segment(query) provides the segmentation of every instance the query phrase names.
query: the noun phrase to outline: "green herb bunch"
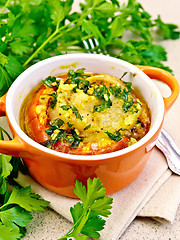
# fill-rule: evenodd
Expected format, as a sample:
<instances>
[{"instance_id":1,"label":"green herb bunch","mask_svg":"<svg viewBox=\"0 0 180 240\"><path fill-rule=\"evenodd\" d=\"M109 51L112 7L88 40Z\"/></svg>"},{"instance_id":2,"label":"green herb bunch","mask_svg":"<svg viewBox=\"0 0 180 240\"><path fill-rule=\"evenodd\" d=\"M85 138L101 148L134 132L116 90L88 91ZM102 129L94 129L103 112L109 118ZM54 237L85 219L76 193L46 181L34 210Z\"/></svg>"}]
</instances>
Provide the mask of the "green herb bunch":
<instances>
[{"instance_id":1,"label":"green herb bunch","mask_svg":"<svg viewBox=\"0 0 180 240\"><path fill-rule=\"evenodd\" d=\"M134 64L138 64L154 66L163 68L169 71L173 71L168 67L164 66L163 62L167 60L165 48L155 43L154 32L158 33L161 39L175 39L179 38L179 34L178 27L174 24L168 24L163 22L159 15L156 19L152 19L151 15L147 12L137 0L129 0L127 4L114 0L85 0L84 3L80 3L80 9L77 13L72 11L73 0L62 1L60 0L34 0L30 1L22 0L0 0L0 90L2 96L8 89L14 80L24 69L38 61L52 56L74 51L85 52L87 51L83 45L83 41L91 37L96 38L99 44L97 51L119 58L126 60ZM129 38L125 37L127 32L132 36Z\"/></svg>"}]
</instances>

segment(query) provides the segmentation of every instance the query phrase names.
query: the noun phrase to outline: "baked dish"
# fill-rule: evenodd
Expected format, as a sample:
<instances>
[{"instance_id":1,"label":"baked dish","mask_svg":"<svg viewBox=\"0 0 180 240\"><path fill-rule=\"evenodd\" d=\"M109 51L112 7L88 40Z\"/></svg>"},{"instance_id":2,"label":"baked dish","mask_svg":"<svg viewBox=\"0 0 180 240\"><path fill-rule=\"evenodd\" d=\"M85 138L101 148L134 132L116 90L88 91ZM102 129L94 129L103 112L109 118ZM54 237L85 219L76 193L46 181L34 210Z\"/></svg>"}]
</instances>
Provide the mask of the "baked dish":
<instances>
[{"instance_id":1,"label":"baked dish","mask_svg":"<svg viewBox=\"0 0 180 240\"><path fill-rule=\"evenodd\" d=\"M24 132L31 138L44 146L63 153L85 155L90 155L107 153L120 150L134 144L146 135L149 130L151 122L151 115L147 104L139 92L132 88L132 83L123 81L124 76L131 73L125 73L119 78L103 74L87 72L82 68L77 70L71 70L54 77L49 76L45 79L34 89L27 96L22 106L20 117L20 125Z\"/></svg>"}]
</instances>

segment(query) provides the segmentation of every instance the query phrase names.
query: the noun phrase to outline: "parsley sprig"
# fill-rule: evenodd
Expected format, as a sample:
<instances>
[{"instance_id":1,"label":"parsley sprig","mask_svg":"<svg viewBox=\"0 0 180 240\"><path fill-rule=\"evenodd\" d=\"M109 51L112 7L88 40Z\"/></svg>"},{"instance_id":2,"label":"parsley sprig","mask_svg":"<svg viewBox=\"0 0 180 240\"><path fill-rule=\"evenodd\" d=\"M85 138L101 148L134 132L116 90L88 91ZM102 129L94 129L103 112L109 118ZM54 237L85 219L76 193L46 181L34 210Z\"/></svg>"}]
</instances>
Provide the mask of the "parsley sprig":
<instances>
[{"instance_id":1,"label":"parsley sprig","mask_svg":"<svg viewBox=\"0 0 180 240\"><path fill-rule=\"evenodd\" d=\"M91 181L90 177L87 181L87 189L80 181L76 181L74 192L81 201L74 205L70 210L73 220L74 226L69 230L70 231L58 240L66 240L73 237L78 240L85 240L88 236L94 238L99 238L100 236L99 231L104 230L105 220L101 217L108 217L111 213L110 211L113 200L111 197L105 196L105 189L102 184L99 178L95 178Z\"/></svg>"}]
</instances>

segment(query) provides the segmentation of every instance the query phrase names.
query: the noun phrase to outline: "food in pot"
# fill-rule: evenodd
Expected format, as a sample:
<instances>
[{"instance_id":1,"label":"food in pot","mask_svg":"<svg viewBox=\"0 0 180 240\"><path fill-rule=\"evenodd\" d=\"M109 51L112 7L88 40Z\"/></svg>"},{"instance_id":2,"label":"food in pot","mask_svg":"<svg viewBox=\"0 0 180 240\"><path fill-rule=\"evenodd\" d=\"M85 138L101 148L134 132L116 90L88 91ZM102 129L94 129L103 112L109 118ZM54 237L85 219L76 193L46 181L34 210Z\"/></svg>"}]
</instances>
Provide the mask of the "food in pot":
<instances>
[{"instance_id":1,"label":"food in pot","mask_svg":"<svg viewBox=\"0 0 180 240\"><path fill-rule=\"evenodd\" d=\"M44 146L60 152L72 154L86 155L101 154L120 150L129 146L135 143L145 136L149 130L151 121L150 111L146 103L140 95L133 88L131 83L123 81L124 75L131 73L125 73L120 79L109 75L86 72L83 68L76 71L72 70L54 77L49 76L44 80L28 95L23 104L20 116L20 125L24 132L31 138Z\"/></svg>"}]
</instances>

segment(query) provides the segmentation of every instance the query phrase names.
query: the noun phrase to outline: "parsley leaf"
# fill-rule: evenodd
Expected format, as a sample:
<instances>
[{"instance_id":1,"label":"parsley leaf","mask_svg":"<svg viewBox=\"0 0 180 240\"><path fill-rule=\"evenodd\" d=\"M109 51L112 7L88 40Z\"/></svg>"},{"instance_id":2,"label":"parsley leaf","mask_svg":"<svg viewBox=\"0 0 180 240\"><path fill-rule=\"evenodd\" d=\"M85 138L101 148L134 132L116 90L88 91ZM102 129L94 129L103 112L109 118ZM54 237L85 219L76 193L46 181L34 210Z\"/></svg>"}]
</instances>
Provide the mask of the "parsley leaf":
<instances>
[{"instance_id":1,"label":"parsley leaf","mask_svg":"<svg viewBox=\"0 0 180 240\"><path fill-rule=\"evenodd\" d=\"M1 170L0 177L7 178L5 177L9 176L13 168L11 164L10 163L10 162L12 158L12 157L7 155L1 154L0 157L0 168Z\"/></svg>"},{"instance_id":2,"label":"parsley leaf","mask_svg":"<svg viewBox=\"0 0 180 240\"><path fill-rule=\"evenodd\" d=\"M173 24L168 24L163 22L159 14L158 17L155 21L156 24L159 31L163 37L163 39L178 39L180 34L180 31L176 30L178 29L177 25Z\"/></svg>"},{"instance_id":3,"label":"parsley leaf","mask_svg":"<svg viewBox=\"0 0 180 240\"><path fill-rule=\"evenodd\" d=\"M9 205L14 204L18 205L23 208L27 211L31 212L32 211L40 211L44 210L44 207L48 206L48 202L45 201L40 199L40 196L31 192L31 188L30 187L22 188L14 187L14 188L11 193L9 198L5 204L0 207L0 209L5 208L5 206Z\"/></svg>"},{"instance_id":4,"label":"parsley leaf","mask_svg":"<svg viewBox=\"0 0 180 240\"><path fill-rule=\"evenodd\" d=\"M76 239L86 239L87 236L91 237L96 238L100 237L99 231L104 230L105 220L101 217L107 217L111 214L110 210L112 207L111 205L114 200L110 197L105 196L105 190L103 187L99 178L94 178L93 180L89 178L87 181L87 189L80 181L76 181L74 192L81 201L76 204L70 209L74 224L71 230L64 236L58 240L74 237Z\"/></svg>"},{"instance_id":5,"label":"parsley leaf","mask_svg":"<svg viewBox=\"0 0 180 240\"><path fill-rule=\"evenodd\" d=\"M52 0L54 1L48 0L48 5L50 12L50 16L53 21L53 24L57 26L55 27L58 28L60 24L60 23L64 18L65 17L64 8L61 4L62 3L58 0Z\"/></svg>"},{"instance_id":6,"label":"parsley leaf","mask_svg":"<svg viewBox=\"0 0 180 240\"><path fill-rule=\"evenodd\" d=\"M92 34L91 33L94 35L95 39L96 39L103 45L105 45L105 41L106 42L101 32L97 26L97 24L96 26L93 22L92 24L92 21L83 19L82 24L82 29L83 33L84 31L88 34Z\"/></svg>"},{"instance_id":7,"label":"parsley leaf","mask_svg":"<svg viewBox=\"0 0 180 240\"><path fill-rule=\"evenodd\" d=\"M13 226L11 227L16 228L16 225L23 227L26 227L28 222L29 223L32 219L33 218L32 216L29 212L25 211L24 210L24 209L18 206L15 206L8 209L0 211L0 218L3 224L7 226Z\"/></svg>"},{"instance_id":8,"label":"parsley leaf","mask_svg":"<svg viewBox=\"0 0 180 240\"><path fill-rule=\"evenodd\" d=\"M6 239L11 240L19 239L22 235L19 231L18 229L12 229L12 227L10 226L6 226L0 222L0 227L1 239L4 240L8 240Z\"/></svg>"}]
</instances>

